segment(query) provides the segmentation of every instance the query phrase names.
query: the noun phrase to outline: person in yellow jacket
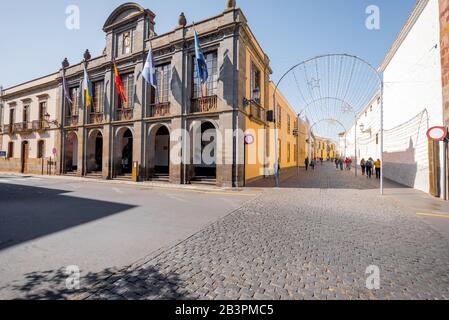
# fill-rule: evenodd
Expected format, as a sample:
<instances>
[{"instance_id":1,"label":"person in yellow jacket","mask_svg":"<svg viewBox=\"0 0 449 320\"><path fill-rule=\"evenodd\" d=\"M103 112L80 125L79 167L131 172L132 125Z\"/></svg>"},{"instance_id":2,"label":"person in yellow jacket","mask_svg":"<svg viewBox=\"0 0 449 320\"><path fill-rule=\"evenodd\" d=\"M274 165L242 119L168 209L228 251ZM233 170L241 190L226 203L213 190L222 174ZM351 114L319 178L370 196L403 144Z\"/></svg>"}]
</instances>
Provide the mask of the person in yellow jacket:
<instances>
[{"instance_id":1,"label":"person in yellow jacket","mask_svg":"<svg viewBox=\"0 0 449 320\"><path fill-rule=\"evenodd\" d=\"M379 159L378 158L376 162L374 162L374 165L376 173L376 178L379 179L381 178L381 160Z\"/></svg>"}]
</instances>

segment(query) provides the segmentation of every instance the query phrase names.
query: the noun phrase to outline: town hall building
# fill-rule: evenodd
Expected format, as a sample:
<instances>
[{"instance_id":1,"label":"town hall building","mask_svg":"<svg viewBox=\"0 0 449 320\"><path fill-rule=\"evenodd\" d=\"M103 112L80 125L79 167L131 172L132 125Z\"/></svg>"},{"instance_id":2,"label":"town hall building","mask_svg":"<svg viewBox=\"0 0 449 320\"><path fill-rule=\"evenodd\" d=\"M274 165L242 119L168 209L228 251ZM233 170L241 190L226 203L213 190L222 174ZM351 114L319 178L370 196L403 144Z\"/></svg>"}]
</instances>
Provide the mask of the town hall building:
<instances>
[{"instance_id":1,"label":"town hall building","mask_svg":"<svg viewBox=\"0 0 449 320\"><path fill-rule=\"evenodd\" d=\"M267 113L270 107L270 61L253 34L243 13L232 0L228 0L224 12L191 26L182 12L174 29L161 35L155 32L156 14L135 3L125 3L113 11L102 28L107 38L103 55L92 57L87 49L82 62L74 63L64 60L59 72L1 91L2 107L0 149L7 152L6 158L0 158L0 171L42 174L56 174L107 179L129 179L167 181L177 184L208 183L225 187L239 187L264 176L270 169L270 159L259 159L254 163L248 163L247 145L241 135L229 135L226 130L245 132L268 129L274 125L267 121ZM204 89L197 76L194 40L194 30L199 34L199 40L207 62L209 76ZM153 53L157 79L157 88L150 87L143 78L142 72L150 47ZM86 67L92 87L92 107L86 107L81 87ZM211 143L215 144L214 161L206 163L190 161ZM119 98L115 82L114 63L125 88L126 102ZM268 134L255 139L263 154L269 154ZM204 139L204 134L211 131L229 139L218 139L212 134L210 140ZM71 103L64 96L63 79L65 74ZM173 152L173 144L181 144L180 152Z\"/></svg>"}]
</instances>

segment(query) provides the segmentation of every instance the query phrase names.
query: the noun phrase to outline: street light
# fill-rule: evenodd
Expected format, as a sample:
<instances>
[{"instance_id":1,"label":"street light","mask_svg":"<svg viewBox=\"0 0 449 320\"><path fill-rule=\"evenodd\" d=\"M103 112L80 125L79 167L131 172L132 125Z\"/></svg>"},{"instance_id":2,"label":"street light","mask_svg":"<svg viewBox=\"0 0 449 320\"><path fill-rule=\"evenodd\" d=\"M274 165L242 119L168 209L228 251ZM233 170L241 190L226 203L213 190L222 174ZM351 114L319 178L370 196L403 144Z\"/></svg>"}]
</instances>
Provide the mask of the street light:
<instances>
[{"instance_id":1,"label":"street light","mask_svg":"<svg viewBox=\"0 0 449 320\"><path fill-rule=\"evenodd\" d=\"M57 120L55 120L51 121L50 119L51 115L47 112L44 116L46 123L56 125L54 126L58 126L59 124Z\"/></svg>"}]
</instances>

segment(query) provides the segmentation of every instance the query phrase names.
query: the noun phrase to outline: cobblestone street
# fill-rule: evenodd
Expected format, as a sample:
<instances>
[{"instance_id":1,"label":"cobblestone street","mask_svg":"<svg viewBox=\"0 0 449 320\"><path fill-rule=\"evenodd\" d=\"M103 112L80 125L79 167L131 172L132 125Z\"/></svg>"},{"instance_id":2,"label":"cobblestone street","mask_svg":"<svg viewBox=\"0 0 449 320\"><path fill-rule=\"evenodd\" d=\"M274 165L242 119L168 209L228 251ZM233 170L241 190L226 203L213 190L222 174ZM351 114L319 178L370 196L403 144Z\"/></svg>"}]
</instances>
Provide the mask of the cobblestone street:
<instances>
[{"instance_id":1,"label":"cobblestone street","mask_svg":"<svg viewBox=\"0 0 449 320\"><path fill-rule=\"evenodd\" d=\"M107 281L93 287L77 297L84 299L310 299L449 299L449 253L447 240L413 213L385 198L380 198L376 181L368 181L364 177L355 178L351 173L337 171L328 163L313 172L301 172L299 178L295 175L285 181L281 189L267 189L256 199L247 203L243 207L172 248L151 257L137 266L111 274ZM380 270L381 289L372 291L366 288L366 268L372 265L378 266Z\"/></svg>"}]
</instances>

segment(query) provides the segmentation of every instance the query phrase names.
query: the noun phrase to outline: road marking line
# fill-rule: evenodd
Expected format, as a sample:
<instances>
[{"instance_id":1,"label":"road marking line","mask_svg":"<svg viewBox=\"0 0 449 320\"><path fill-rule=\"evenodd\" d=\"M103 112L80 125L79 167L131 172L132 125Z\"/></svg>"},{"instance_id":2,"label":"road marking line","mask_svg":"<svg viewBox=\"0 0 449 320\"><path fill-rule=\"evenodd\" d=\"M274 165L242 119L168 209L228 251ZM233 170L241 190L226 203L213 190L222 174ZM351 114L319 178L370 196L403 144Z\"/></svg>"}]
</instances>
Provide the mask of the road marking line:
<instances>
[{"instance_id":1,"label":"road marking line","mask_svg":"<svg viewBox=\"0 0 449 320\"><path fill-rule=\"evenodd\" d=\"M121 190L117 188L113 188L113 189L116 193L123 194L125 193Z\"/></svg>"},{"instance_id":2,"label":"road marking line","mask_svg":"<svg viewBox=\"0 0 449 320\"><path fill-rule=\"evenodd\" d=\"M431 217L440 218L444 218L449 219L449 214L439 214L423 213L417 213L418 216Z\"/></svg>"}]
</instances>

